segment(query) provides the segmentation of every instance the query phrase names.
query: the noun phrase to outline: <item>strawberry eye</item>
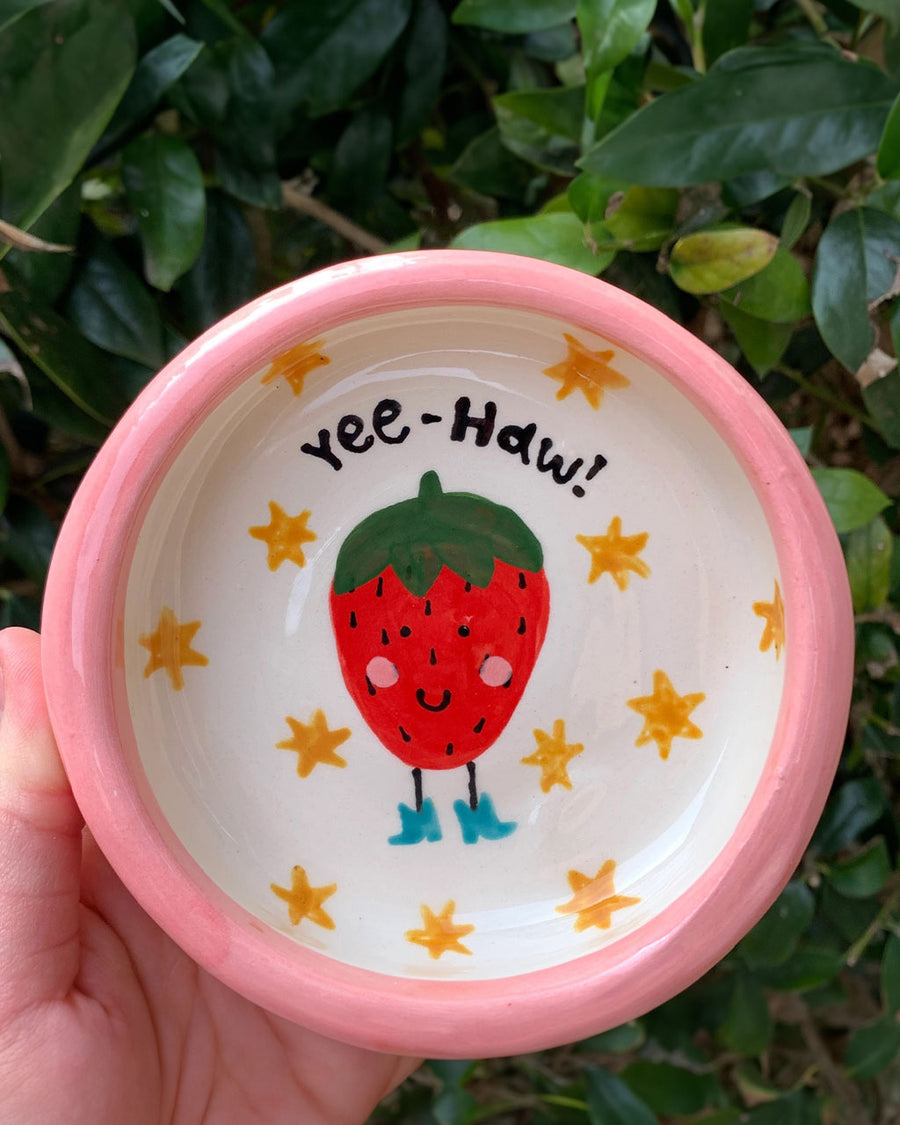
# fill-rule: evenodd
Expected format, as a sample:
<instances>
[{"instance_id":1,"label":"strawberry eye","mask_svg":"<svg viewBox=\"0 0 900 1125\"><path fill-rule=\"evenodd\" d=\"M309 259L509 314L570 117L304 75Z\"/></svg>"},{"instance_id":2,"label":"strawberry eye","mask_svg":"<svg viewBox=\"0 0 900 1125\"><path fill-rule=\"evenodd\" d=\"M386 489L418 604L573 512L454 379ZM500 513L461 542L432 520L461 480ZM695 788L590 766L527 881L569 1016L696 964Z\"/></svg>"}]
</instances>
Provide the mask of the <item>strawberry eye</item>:
<instances>
[{"instance_id":1,"label":"strawberry eye","mask_svg":"<svg viewBox=\"0 0 900 1125\"><path fill-rule=\"evenodd\" d=\"M387 688L392 686L399 680L399 673L397 667L384 656L375 656L368 663L366 667L366 676L371 684L378 688Z\"/></svg>"},{"instance_id":2,"label":"strawberry eye","mask_svg":"<svg viewBox=\"0 0 900 1125\"><path fill-rule=\"evenodd\" d=\"M479 676L486 685L493 687L508 686L511 680L513 672L512 666L505 658L497 656L489 656L482 664L479 670Z\"/></svg>"}]
</instances>

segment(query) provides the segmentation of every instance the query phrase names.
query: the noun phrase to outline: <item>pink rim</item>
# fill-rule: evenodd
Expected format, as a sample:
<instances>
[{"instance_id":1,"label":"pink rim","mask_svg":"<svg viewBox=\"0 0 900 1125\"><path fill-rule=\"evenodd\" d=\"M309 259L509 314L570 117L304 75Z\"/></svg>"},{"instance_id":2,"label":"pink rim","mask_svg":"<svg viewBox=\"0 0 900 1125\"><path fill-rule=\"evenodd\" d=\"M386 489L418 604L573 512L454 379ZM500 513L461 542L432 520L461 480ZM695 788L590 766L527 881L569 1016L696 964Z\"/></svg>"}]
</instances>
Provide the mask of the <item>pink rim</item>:
<instances>
[{"instance_id":1,"label":"pink rim","mask_svg":"<svg viewBox=\"0 0 900 1125\"><path fill-rule=\"evenodd\" d=\"M322 1034L372 1049L436 1057L481 1057L531 1051L581 1038L639 1015L681 991L721 958L762 915L787 881L803 853L828 794L844 735L852 678L852 616L843 558L826 509L793 442L768 407L719 356L656 310L605 283L554 265L507 255L459 251L431 251L380 257L333 267L264 296L207 332L167 367L133 405L100 451L71 506L53 558L45 601L43 662L52 721L78 802L98 843L130 891L162 928L207 970L256 1003ZM126 764L114 704L123 679L116 648L132 538L153 489L203 416L277 351L358 317L422 306L425 293L429 305L484 304L545 313L597 332L651 363L694 403L727 442L755 488L777 545L789 637L784 695L773 743L757 790L725 849L684 895L649 923L601 951L550 969L501 980L451 983L396 978L339 964L270 931L235 904L201 872L170 831L158 826Z\"/></svg>"}]
</instances>

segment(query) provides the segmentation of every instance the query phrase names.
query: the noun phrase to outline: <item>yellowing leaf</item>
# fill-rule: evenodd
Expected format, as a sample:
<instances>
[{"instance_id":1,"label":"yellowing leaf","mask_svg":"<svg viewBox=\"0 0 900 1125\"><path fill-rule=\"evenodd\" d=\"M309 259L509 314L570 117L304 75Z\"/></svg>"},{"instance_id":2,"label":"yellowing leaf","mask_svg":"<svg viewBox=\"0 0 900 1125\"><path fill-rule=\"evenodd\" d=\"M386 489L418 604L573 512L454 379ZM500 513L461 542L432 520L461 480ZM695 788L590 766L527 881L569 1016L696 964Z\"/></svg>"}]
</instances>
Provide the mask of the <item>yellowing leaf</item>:
<instances>
[{"instance_id":1,"label":"yellowing leaf","mask_svg":"<svg viewBox=\"0 0 900 1125\"><path fill-rule=\"evenodd\" d=\"M685 291L697 294L713 293L735 285L761 271L773 257L778 245L778 239L767 231L751 228L732 228L696 232L678 240L673 248L670 260L670 274L677 285Z\"/></svg>"}]
</instances>

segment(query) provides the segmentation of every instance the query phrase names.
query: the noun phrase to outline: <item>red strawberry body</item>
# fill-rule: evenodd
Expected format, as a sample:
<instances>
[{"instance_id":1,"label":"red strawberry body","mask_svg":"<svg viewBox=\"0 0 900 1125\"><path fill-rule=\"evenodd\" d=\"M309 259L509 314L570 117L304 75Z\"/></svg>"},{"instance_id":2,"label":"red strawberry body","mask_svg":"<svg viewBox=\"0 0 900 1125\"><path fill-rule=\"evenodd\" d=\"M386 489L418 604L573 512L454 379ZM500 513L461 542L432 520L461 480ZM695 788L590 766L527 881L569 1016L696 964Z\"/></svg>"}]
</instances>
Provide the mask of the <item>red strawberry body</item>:
<instances>
[{"instance_id":1,"label":"red strawberry body","mask_svg":"<svg viewBox=\"0 0 900 1125\"><path fill-rule=\"evenodd\" d=\"M435 473L424 476L419 497L376 513L351 533L342 550L329 603L344 681L364 718L385 747L410 767L428 770L454 768L472 761L492 745L507 724L527 684L544 639L549 613L549 590L537 541L515 513L469 493L442 493Z\"/></svg>"}]
</instances>

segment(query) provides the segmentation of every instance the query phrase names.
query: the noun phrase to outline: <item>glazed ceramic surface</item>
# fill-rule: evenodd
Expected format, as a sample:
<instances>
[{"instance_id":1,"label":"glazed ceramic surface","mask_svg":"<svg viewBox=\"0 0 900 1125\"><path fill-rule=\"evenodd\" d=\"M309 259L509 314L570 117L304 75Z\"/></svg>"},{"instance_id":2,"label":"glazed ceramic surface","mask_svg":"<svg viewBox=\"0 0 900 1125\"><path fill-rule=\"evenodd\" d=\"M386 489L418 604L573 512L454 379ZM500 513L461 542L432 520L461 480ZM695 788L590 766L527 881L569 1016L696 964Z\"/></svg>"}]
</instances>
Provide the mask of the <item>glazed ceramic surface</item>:
<instances>
[{"instance_id":1,"label":"glazed ceramic surface","mask_svg":"<svg viewBox=\"0 0 900 1125\"><path fill-rule=\"evenodd\" d=\"M609 1026L685 985L740 936L781 888L819 813L837 753L849 681L849 613L838 548L805 469L776 421L724 364L656 313L569 271L487 255L426 254L341 269L265 301L195 347L161 389L138 404L96 472L52 576L47 629L75 660L47 668L54 718L77 793L102 845L136 895L193 954L247 994L317 1028L368 1045L440 1054L505 1053ZM75 580L106 596L105 625L79 596L60 610ZM315 302L342 288L356 299L315 314ZM505 289L466 297L466 274ZM89 764L72 743L87 736L102 746ZM674 952L671 943L686 927L706 935ZM154 426L170 445L146 453Z\"/></svg>"}]
</instances>

